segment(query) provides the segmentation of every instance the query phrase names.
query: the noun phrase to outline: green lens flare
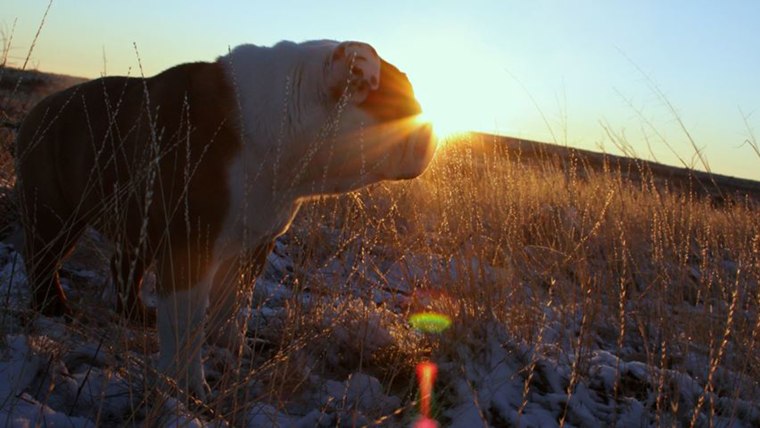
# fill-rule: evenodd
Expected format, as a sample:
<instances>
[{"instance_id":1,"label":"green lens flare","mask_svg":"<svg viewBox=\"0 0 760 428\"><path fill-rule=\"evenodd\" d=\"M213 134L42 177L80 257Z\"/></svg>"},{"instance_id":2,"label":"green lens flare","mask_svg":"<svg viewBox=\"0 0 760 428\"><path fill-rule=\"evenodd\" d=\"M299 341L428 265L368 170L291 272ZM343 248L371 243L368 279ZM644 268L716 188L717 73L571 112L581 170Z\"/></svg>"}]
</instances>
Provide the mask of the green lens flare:
<instances>
[{"instance_id":1,"label":"green lens flare","mask_svg":"<svg viewBox=\"0 0 760 428\"><path fill-rule=\"evenodd\" d=\"M422 313L413 314L410 318L410 323L416 330L428 333L441 333L447 329L451 324L451 319L447 316L439 313L431 312L424 312Z\"/></svg>"}]
</instances>

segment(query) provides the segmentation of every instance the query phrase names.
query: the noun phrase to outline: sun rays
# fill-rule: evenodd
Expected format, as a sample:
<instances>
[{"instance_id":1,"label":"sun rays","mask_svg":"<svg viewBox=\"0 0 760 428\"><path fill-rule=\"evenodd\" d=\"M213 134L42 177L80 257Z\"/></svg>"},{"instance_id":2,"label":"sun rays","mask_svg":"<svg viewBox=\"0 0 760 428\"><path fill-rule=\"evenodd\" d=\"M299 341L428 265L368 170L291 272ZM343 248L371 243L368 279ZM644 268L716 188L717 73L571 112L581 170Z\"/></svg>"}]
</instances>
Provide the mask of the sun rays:
<instances>
[{"instance_id":1,"label":"sun rays","mask_svg":"<svg viewBox=\"0 0 760 428\"><path fill-rule=\"evenodd\" d=\"M414 87L415 94L421 105L423 112L419 120L432 123L434 131L441 141L472 131L496 131L497 121L502 119L503 107L508 95L504 84L508 78L500 61L494 56L468 43L465 38L453 39L446 37L444 41L434 38L422 39L405 53L403 62Z\"/></svg>"}]
</instances>

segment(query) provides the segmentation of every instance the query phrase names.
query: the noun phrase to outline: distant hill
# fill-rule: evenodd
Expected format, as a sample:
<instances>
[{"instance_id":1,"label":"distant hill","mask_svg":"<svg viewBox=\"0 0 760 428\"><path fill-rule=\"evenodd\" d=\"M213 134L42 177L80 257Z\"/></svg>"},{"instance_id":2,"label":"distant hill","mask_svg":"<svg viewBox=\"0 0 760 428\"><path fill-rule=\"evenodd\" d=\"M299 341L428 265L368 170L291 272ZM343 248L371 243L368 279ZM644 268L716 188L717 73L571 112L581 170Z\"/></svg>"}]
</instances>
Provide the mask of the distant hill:
<instances>
[{"instance_id":1,"label":"distant hill","mask_svg":"<svg viewBox=\"0 0 760 428\"><path fill-rule=\"evenodd\" d=\"M48 94L61 89L90 80L85 78L73 76L43 72L36 70L22 70L12 67L4 66L0 66L0 90L5 91L13 90L15 88L22 93L28 93L34 91L44 92Z\"/></svg>"},{"instance_id":2,"label":"distant hill","mask_svg":"<svg viewBox=\"0 0 760 428\"><path fill-rule=\"evenodd\" d=\"M27 111L46 96L74 85L89 80L84 78L43 72L35 70L23 70L6 66L0 66L0 123L17 125L22 120ZM0 144L4 141L4 136L0 135Z\"/></svg>"},{"instance_id":3,"label":"distant hill","mask_svg":"<svg viewBox=\"0 0 760 428\"><path fill-rule=\"evenodd\" d=\"M621 171L624 177L638 183L645 177L654 177L657 185L666 185L673 190L690 191L702 197L710 197L714 204L719 205L748 197L760 204L760 182L747 179L700 171L688 168L671 166L656 162L581 149L565 146L483 133L473 133L472 142L474 148L484 150L490 145L494 144L505 147L512 153L517 153L520 161L552 162L566 168L574 162L579 166L578 170L581 174L587 171L603 171L605 167L616 172Z\"/></svg>"}]
</instances>

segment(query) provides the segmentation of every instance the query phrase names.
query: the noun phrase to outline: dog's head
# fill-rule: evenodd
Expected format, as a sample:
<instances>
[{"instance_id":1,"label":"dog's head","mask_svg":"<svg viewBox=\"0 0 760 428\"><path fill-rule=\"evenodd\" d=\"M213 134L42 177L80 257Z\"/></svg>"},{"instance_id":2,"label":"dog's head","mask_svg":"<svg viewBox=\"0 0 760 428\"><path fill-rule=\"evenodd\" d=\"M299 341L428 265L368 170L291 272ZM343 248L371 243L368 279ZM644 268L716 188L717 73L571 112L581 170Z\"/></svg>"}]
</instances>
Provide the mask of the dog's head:
<instances>
[{"instance_id":1,"label":"dog's head","mask_svg":"<svg viewBox=\"0 0 760 428\"><path fill-rule=\"evenodd\" d=\"M336 193L348 191L384 180L394 180L414 178L421 174L432 160L436 146L430 125L420 121L421 108L408 77L397 68L380 57L372 46L358 42L333 42L323 51L323 78L330 120L322 134L312 166L320 169L322 183L317 182L315 189L319 192Z\"/></svg>"}]
</instances>

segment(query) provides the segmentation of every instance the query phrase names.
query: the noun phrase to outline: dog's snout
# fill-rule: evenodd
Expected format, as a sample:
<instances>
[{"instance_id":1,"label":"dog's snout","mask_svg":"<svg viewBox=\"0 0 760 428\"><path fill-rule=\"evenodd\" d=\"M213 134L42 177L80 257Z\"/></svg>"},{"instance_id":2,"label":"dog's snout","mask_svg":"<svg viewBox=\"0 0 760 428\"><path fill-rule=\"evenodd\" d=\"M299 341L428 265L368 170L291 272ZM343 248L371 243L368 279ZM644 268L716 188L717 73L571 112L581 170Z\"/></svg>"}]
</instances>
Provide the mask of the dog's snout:
<instances>
[{"instance_id":1,"label":"dog's snout","mask_svg":"<svg viewBox=\"0 0 760 428\"><path fill-rule=\"evenodd\" d=\"M423 124L417 132L416 138L415 151L415 156L420 157L424 157L428 155L428 153L435 144L433 130L431 124Z\"/></svg>"}]
</instances>

